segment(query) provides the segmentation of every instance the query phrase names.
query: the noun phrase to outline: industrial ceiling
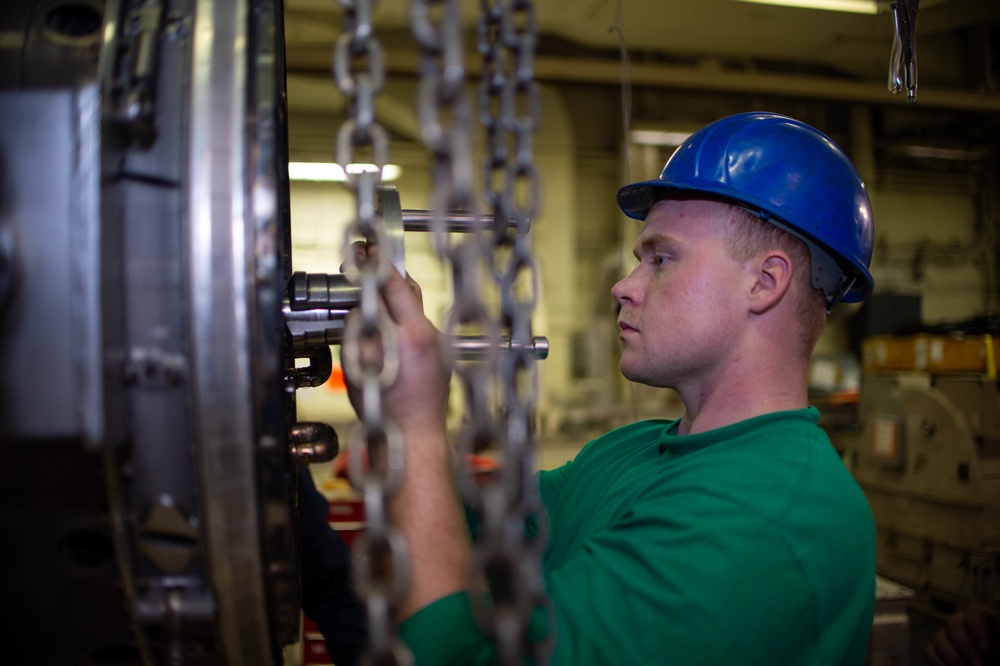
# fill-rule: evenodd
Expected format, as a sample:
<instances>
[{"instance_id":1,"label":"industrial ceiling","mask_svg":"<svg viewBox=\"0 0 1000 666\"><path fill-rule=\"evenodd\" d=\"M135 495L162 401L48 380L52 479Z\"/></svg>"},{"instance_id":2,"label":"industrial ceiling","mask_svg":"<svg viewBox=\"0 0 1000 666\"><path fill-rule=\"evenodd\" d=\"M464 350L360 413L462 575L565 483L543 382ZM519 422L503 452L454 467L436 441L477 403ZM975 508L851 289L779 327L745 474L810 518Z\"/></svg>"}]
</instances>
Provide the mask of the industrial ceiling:
<instances>
[{"instance_id":1,"label":"industrial ceiling","mask_svg":"<svg viewBox=\"0 0 1000 666\"><path fill-rule=\"evenodd\" d=\"M890 2L879 1L875 15L758 4L735 0L545 0L534 4L540 38L536 68L539 80L619 85L623 47L629 61L628 77L633 84L673 88L785 94L808 97L895 104L906 100L888 93L887 82L894 31ZM921 0L916 25L919 83L918 103L925 106L1000 112L997 71L1000 67L1000 3L993 0ZM289 72L318 74L329 70L333 43L344 17L340 4L327 0L286 0L286 34ZM383 0L376 8L374 22L386 52L386 66L390 75L414 74L417 66L416 47L409 29L409 2ZM464 44L471 60L475 55L475 23L480 4L475 0L458 1L469 32Z\"/></svg>"}]
</instances>

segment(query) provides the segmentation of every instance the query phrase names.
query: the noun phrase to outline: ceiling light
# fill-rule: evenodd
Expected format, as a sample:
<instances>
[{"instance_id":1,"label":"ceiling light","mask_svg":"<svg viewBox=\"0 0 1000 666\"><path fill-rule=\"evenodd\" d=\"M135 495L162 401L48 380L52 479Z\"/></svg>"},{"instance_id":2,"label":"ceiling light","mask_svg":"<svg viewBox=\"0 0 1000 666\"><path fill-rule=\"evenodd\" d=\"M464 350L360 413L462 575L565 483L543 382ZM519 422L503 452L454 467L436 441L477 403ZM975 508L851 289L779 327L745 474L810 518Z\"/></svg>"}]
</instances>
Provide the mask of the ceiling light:
<instances>
[{"instance_id":1,"label":"ceiling light","mask_svg":"<svg viewBox=\"0 0 1000 666\"><path fill-rule=\"evenodd\" d=\"M678 132L651 130L632 130L629 135L631 142L640 145L673 146L680 146L685 140L691 136L691 132Z\"/></svg>"},{"instance_id":2,"label":"ceiling light","mask_svg":"<svg viewBox=\"0 0 1000 666\"><path fill-rule=\"evenodd\" d=\"M811 9L869 14L878 14L878 3L874 0L742 0L740 1L762 4Z\"/></svg>"},{"instance_id":3,"label":"ceiling light","mask_svg":"<svg viewBox=\"0 0 1000 666\"><path fill-rule=\"evenodd\" d=\"M962 161L982 161L988 159L992 156L990 150L975 150L914 145L901 146L896 152L909 157L951 160Z\"/></svg>"},{"instance_id":4,"label":"ceiling light","mask_svg":"<svg viewBox=\"0 0 1000 666\"><path fill-rule=\"evenodd\" d=\"M288 166L289 179L299 181L343 182L347 180L343 167L337 163L314 162L290 162ZM389 164L382 167L382 180L387 182L397 180L401 173L401 168L397 165ZM347 171L352 174L363 173L372 173L377 170L377 166L373 164L358 164L348 164Z\"/></svg>"}]
</instances>

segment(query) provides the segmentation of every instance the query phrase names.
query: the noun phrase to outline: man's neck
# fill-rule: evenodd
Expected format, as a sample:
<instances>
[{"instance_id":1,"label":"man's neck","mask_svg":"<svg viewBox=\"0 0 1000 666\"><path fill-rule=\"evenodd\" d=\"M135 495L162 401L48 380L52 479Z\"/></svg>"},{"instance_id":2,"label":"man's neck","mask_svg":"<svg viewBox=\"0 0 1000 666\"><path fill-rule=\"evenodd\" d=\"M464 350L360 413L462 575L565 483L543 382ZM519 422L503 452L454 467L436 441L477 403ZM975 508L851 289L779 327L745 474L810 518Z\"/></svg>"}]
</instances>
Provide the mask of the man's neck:
<instances>
[{"instance_id":1,"label":"man's neck","mask_svg":"<svg viewBox=\"0 0 1000 666\"><path fill-rule=\"evenodd\" d=\"M775 362L768 367L760 368L732 368L722 376L715 378L698 386L678 387L677 391L686 408L678 431L681 435L707 431L729 425L768 413L800 409L808 406L808 377L806 364L785 359L782 363Z\"/></svg>"}]
</instances>

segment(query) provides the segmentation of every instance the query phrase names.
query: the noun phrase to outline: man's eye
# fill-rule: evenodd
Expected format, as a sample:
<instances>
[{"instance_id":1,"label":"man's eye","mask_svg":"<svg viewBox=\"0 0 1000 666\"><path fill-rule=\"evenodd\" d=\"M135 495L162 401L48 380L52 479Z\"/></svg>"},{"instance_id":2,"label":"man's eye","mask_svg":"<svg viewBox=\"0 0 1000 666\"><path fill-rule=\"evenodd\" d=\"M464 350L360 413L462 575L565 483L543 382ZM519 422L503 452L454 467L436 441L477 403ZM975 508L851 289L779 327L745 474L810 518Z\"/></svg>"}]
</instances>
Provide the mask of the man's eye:
<instances>
[{"instance_id":1,"label":"man's eye","mask_svg":"<svg viewBox=\"0 0 1000 666\"><path fill-rule=\"evenodd\" d=\"M654 256L653 258L653 262L657 265L662 265L666 263L667 261L667 257L663 256Z\"/></svg>"}]
</instances>

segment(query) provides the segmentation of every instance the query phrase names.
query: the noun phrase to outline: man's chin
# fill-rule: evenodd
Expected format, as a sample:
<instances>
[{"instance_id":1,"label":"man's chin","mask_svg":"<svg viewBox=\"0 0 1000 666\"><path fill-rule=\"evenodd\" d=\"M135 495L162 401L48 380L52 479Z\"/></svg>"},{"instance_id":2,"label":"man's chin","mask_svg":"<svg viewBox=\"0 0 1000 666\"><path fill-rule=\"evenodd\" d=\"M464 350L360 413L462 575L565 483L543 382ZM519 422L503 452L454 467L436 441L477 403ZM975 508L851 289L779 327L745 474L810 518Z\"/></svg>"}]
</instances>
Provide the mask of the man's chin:
<instances>
[{"instance_id":1,"label":"man's chin","mask_svg":"<svg viewBox=\"0 0 1000 666\"><path fill-rule=\"evenodd\" d=\"M662 378L653 377L649 375L648 371L644 372L645 369L638 369L624 364L620 364L620 371L624 378L632 382L654 388L674 388L669 382L665 382Z\"/></svg>"},{"instance_id":2,"label":"man's chin","mask_svg":"<svg viewBox=\"0 0 1000 666\"><path fill-rule=\"evenodd\" d=\"M641 369L634 368L622 363L620 366L620 372L629 381L640 384L651 385Z\"/></svg>"}]
</instances>

